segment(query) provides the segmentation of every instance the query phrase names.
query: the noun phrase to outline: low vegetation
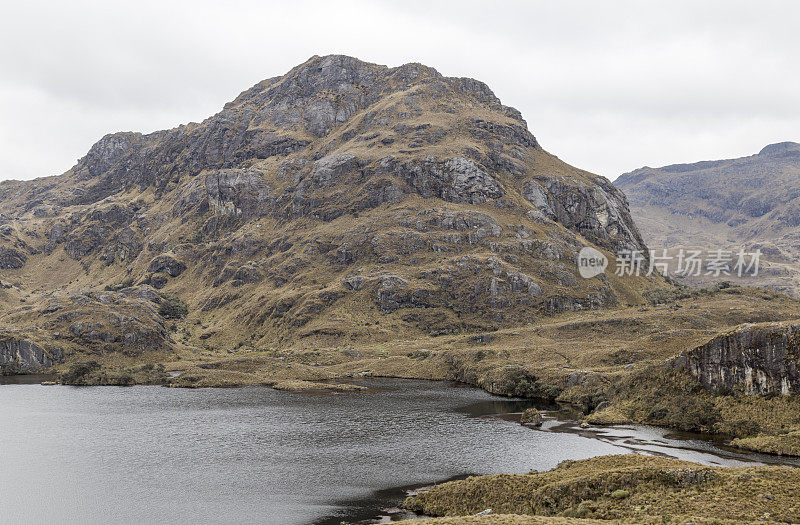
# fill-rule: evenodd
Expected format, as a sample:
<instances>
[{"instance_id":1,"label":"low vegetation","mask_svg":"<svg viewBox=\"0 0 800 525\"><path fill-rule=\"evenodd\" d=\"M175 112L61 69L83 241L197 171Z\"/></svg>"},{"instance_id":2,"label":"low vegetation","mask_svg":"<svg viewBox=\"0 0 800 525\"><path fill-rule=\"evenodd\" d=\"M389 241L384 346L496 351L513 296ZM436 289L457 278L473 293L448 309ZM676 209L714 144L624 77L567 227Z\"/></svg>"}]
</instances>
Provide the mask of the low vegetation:
<instances>
[{"instance_id":1,"label":"low vegetation","mask_svg":"<svg viewBox=\"0 0 800 525\"><path fill-rule=\"evenodd\" d=\"M734 446L748 450L786 456L795 456L800 457L800 427L795 427L795 430L789 430L775 434L761 434L749 437L737 438L730 443Z\"/></svg>"},{"instance_id":2,"label":"low vegetation","mask_svg":"<svg viewBox=\"0 0 800 525\"><path fill-rule=\"evenodd\" d=\"M59 380L63 385L84 386L131 386L137 384L164 384L169 377L162 364L146 364L116 369L103 368L97 361L74 362L65 372L60 373Z\"/></svg>"},{"instance_id":3,"label":"low vegetation","mask_svg":"<svg viewBox=\"0 0 800 525\"><path fill-rule=\"evenodd\" d=\"M162 302L159 309L159 314L166 319L184 319L188 313L188 305L175 295L163 293L161 295Z\"/></svg>"},{"instance_id":4,"label":"low vegetation","mask_svg":"<svg viewBox=\"0 0 800 525\"><path fill-rule=\"evenodd\" d=\"M800 470L789 467L709 467L694 463L659 457L630 454L618 456L606 456L580 461L565 461L552 471L522 475L496 475L472 477L439 485L408 499L404 505L413 511L435 516L457 516L474 515L488 509L495 513L509 515L528 515L607 520L642 523L707 523L713 520L727 520L719 523L764 521L797 522L800 518L800 508L797 504L796 486L800 486ZM493 519L509 519L511 523L527 523L509 518L488 518L477 523L504 523Z\"/></svg>"},{"instance_id":5,"label":"low vegetation","mask_svg":"<svg viewBox=\"0 0 800 525\"><path fill-rule=\"evenodd\" d=\"M104 289L107 291L117 292L126 288L133 286L134 282L134 278L129 278L119 283L106 285Z\"/></svg>"}]
</instances>

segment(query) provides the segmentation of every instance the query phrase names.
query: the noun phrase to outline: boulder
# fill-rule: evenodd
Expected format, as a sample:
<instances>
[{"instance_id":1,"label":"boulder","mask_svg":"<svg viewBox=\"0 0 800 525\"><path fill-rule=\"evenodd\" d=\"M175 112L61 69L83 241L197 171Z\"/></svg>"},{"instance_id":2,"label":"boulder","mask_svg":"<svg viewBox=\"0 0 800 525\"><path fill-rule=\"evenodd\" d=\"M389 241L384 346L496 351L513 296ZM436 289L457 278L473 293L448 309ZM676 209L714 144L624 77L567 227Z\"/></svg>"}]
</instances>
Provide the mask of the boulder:
<instances>
[{"instance_id":1,"label":"boulder","mask_svg":"<svg viewBox=\"0 0 800 525\"><path fill-rule=\"evenodd\" d=\"M186 270L186 265L182 262L178 260L173 256L169 254L162 254L152 259L148 268L149 272L154 273L165 273L172 277L177 277Z\"/></svg>"}]
</instances>

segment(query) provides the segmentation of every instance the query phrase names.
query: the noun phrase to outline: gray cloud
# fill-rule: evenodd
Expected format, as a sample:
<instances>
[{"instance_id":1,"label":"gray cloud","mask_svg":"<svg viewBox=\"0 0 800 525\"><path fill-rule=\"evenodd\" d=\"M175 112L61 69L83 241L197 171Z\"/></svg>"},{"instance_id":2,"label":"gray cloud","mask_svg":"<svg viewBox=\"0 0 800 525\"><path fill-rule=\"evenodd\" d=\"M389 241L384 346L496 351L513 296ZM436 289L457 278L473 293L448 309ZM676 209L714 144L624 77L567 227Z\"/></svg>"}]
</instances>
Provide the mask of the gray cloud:
<instances>
[{"instance_id":1,"label":"gray cloud","mask_svg":"<svg viewBox=\"0 0 800 525\"><path fill-rule=\"evenodd\" d=\"M152 131L208 117L246 88L264 78L279 75L314 54L342 53L393 66L412 61L428 64L447 75L475 77L488 83L505 103L520 109L544 147L574 165L612 178L635 167L751 154L770 142L800 139L800 73L795 65L800 45L794 25L800 17L800 4L791 1L733 2L606 2L586 1L485 3L413 1L397 2L209 2L204 0L163 2L79 2L18 2L4 6L0 38L0 179L46 176L64 172L104 133L123 130Z\"/></svg>"}]
</instances>

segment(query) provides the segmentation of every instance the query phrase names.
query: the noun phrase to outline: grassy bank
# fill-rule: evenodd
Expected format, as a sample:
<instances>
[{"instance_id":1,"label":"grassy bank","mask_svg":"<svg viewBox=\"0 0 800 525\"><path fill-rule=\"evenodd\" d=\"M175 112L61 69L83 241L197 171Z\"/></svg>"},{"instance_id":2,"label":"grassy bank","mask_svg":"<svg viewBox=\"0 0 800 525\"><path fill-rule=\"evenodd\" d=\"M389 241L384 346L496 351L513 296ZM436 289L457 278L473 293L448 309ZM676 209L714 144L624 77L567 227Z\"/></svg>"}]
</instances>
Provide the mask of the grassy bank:
<instances>
[{"instance_id":1,"label":"grassy bank","mask_svg":"<svg viewBox=\"0 0 800 525\"><path fill-rule=\"evenodd\" d=\"M785 467L709 467L694 463L658 457L630 454L564 462L551 471L524 475L496 475L472 477L435 486L429 490L408 499L404 505L413 511L433 516L469 516L490 509L496 514L607 520L642 523L667 523L754 522L758 521L793 522L800 520L800 505L797 498L797 488L800 484L800 469ZM515 517L492 517L478 523L526 523Z\"/></svg>"}]
</instances>

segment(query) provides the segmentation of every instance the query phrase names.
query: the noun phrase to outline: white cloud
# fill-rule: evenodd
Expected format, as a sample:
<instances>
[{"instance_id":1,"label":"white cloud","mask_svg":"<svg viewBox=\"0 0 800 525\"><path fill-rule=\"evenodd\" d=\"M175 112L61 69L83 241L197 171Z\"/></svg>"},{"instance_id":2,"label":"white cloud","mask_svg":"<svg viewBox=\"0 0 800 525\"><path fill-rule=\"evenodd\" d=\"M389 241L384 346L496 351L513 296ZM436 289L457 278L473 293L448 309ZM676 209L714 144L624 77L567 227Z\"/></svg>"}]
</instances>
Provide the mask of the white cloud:
<instances>
[{"instance_id":1,"label":"white cloud","mask_svg":"<svg viewBox=\"0 0 800 525\"><path fill-rule=\"evenodd\" d=\"M788 1L746 2L604 2L586 1L485 3L415 1L277 2L143 1L137 2L79 1L64 3L1 1L4 15L0 23L0 179L45 176L66 171L102 134L124 130L152 131L206 118L258 80L282 74L314 54L342 53L392 66L411 61L426 63L446 75L471 76L486 82L505 103L519 108L544 147L574 165L612 178L635 167L753 154L769 142L800 139L800 72L795 66L800 44L794 24L800 17L800 4Z\"/></svg>"}]
</instances>

